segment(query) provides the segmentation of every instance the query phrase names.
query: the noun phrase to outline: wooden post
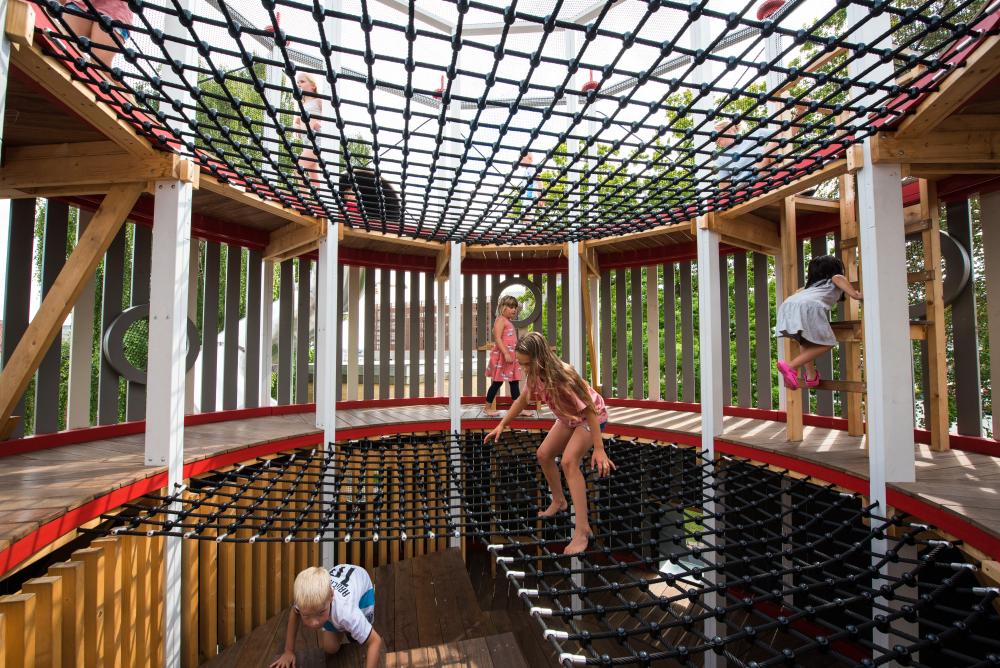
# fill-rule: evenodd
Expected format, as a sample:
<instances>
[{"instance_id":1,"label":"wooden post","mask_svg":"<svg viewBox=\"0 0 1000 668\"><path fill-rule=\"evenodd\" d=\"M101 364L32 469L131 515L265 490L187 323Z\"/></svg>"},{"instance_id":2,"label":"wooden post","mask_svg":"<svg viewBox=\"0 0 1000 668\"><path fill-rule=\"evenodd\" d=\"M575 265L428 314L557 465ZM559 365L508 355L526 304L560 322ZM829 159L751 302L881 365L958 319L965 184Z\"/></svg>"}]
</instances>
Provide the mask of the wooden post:
<instances>
[{"instance_id":1,"label":"wooden post","mask_svg":"<svg viewBox=\"0 0 1000 668\"><path fill-rule=\"evenodd\" d=\"M781 211L780 226L781 254L780 259L781 281L781 301L785 300L797 290L798 276L796 213L794 197L788 197L783 200ZM802 391L785 388L786 434L787 441L801 441L803 437L803 408ZM798 354L798 344L788 338L782 338L782 345L784 353L783 360L790 360ZM778 382L784 384L779 374Z\"/></svg>"},{"instance_id":2,"label":"wooden post","mask_svg":"<svg viewBox=\"0 0 1000 668\"><path fill-rule=\"evenodd\" d=\"M62 605L62 582L60 577L50 575L26 581L22 587L22 593L35 595L36 662L38 668L57 668L63 665L62 654L62 626L63 622Z\"/></svg>"},{"instance_id":3,"label":"wooden post","mask_svg":"<svg viewBox=\"0 0 1000 668\"><path fill-rule=\"evenodd\" d=\"M104 561L102 549L90 547L78 550L73 553L74 560L82 562L84 569L84 623L83 627L84 645L84 666L102 666L105 649L105 628L102 622L105 611Z\"/></svg>"},{"instance_id":4,"label":"wooden post","mask_svg":"<svg viewBox=\"0 0 1000 668\"><path fill-rule=\"evenodd\" d=\"M198 540L199 585L198 618L199 625L198 634L199 657L201 662L206 662L217 654L218 641L217 614L218 605L217 598L218 544L212 540ZM269 574L274 572L268 569Z\"/></svg>"},{"instance_id":5,"label":"wooden post","mask_svg":"<svg viewBox=\"0 0 1000 668\"><path fill-rule=\"evenodd\" d=\"M921 219L930 221L929 226L922 233L924 269L930 272L924 284L927 325L927 346L928 402L931 409L927 418L932 450L941 451L948 450L950 425L947 373L945 318L943 291L943 278L941 269L940 228L940 212L935 183L922 178L919 182Z\"/></svg>"},{"instance_id":6,"label":"wooden post","mask_svg":"<svg viewBox=\"0 0 1000 668\"><path fill-rule=\"evenodd\" d=\"M223 541L218 544L217 567L217 592L216 603L218 607L218 644L224 648L233 645L236 639L236 554L234 542ZM224 526L232 520L233 509L229 506L220 519ZM216 499L223 503L227 503L229 498L220 496Z\"/></svg>"},{"instance_id":7,"label":"wooden post","mask_svg":"<svg viewBox=\"0 0 1000 668\"><path fill-rule=\"evenodd\" d=\"M660 386L660 354L659 299L660 291L658 279L658 265L649 265L646 269L646 300L648 343L647 363L648 375L648 386L647 397L652 400L657 400L661 399Z\"/></svg>"},{"instance_id":8,"label":"wooden post","mask_svg":"<svg viewBox=\"0 0 1000 668\"><path fill-rule=\"evenodd\" d=\"M193 540L184 540L182 548L182 628L182 665L186 668L196 668L199 664L199 613L200 599L199 544L203 541ZM187 498L192 498L194 494L186 493Z\"/></svg>"},{"instance_id":9,"label":"wooden post","mask_svg":"<svg viewBox=\"0 0 1000 668\"><path fill-rule=\"evenodd\" d=\"M841 244L840 254L848 280L855 282L859 281L858 260L858 233L856 185L854 174L846 174L839 178L840 192L839 206L840 210ZM853 436L862 436L864 432L864 420L862 404L862 392L846 392L841 395L848 422L848 433ZM862 378L861 359L861 343L856 341L848 341L843 344L841 350L845 360L845 380L849 382L860 382ZM859 306L857 300L847 299L844 304L844 319L855 320L859 319Z\"/></svg>"},{"instance_id":10,"label":"wooden post","mask_svg":"<svg viewBox=\"0 0 1000 668\"><path fill-rule=\"evenodd\" d=\"M5 649L7 665L22 668L36 668L37 664L36 659L36 595L29 593L7 595L0 598L0 614L5 620L5 636L3 645Z\"/></svg>"},{"instance_id":11,"label":"wooden post","mask_svg":"<svg viewBox=\"0 0 1000 668\"><path fill-rule=\"evenodd\" d=\"M982 240L984 255L984 276L986 287L986 303L988 330L988 343L990 351L1000 351L1000 191L980 195ZM1000 441L1000 402L996 398L996 394L1000 389L1000 359L991 356L989 373L994 394L992 405L993 438Z\"/></svg>"},{"instance_id":12,"label":"wooden post","mask_svg":"<svg viewBox=\"0 0 1000 668\"><path fill-rule=\"evenodd\" d=\"M39 308L0 375L0 438L6 438L14 426L10 416L66 318L131 209L142 190L142 184L128 184L111 187L87 229L43 300Z\"/></svg>"},{"instance_id":13,"label":"wooden post","mask_svg":"<svg viewBox=\"0 0 1000 668\"><path fill-rule=\"evenodd\" d=\"M93 336L95 289L95 276L89 276L73 308L69 378L67 400L67 429L90 427L90 417L91 369L93 354ZM93 216L92 212L79 209L77 219L77 240L82 237Z\"/></svg>"},{"instance_id":14,"label":"wooden post","mask_svg":"<svg viewBox=\"0 0 1000 668\"><path fill-rule=\"evenodd\" d=\"M78 561L68 561L50 566L47 574L60 579L61 599L60 607L61 615L61 636L54 641L60 643L60 653L64 666L79 666L84 664L84 565Z\"/></svg>"},{"instance_id":15,"label":"wooden post","mask_svg":"<svg viewBox=\"0 0 1000 668\"><path fill-rule=\"evenodd\" d=\"M103 667L108 668L121 668L123 649L121 641L122 615L122 581L119 556L119 540L115 538L97 538L90 545L103 551L104 575L104 612L103 619L105 644Z\"/></svg>"}]
</instances>

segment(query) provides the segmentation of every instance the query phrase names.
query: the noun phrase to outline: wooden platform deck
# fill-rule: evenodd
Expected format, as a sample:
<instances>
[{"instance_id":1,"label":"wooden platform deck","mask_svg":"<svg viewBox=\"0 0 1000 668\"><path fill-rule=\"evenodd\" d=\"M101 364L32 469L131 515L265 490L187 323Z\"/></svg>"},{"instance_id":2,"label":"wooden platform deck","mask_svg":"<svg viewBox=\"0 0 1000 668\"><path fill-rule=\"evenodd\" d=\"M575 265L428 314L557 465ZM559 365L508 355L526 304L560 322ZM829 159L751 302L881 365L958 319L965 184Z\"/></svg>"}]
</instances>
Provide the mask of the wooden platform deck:
<instances>
[{"instance_id":1,"label":"wooden platform deck","mask_svg":"<svg viewBox=\"0 0 1000 668\"><path fill-rule=\"evenodd\" d=\"M44 525L96 501L114 507L108 493L161 474L163 470L143 466L143 434L135 434L4 457L0 469L0 552ZM943 519L960 518L999 541L1000 533L1000 458L962 451L932 452L928 446L917 444L917 483L894 485L895 491L944 511ZM838 430L806 426L804 441L796 444L785 442L783 422L727 416L721 443L729 444L734 452L785 466L785 457L798 470L822 477L819 467L864 482L867 478L867 460L862 440ZM185 431L186 463L297 438L318 443L321 433L315 429L311 413L245 419L190 427ZM700 416L696 413L644 408L611 407L608 432L690 442L700 432ZM397 425L403 431L448 419L447 406L440 405L338 410L338 428L346 434L353 428ZM465 407L463 418L470 426L486 425L479 405ZM544 413L540 418L518 421L518 426L548 428L552 416Z\"/></svg>"},{"instance_id":2,"label":"wooden platform deck","mask_svg":"<svg viewBox=\"0 0 1000 668\"><path fill-rule=\"evenodd\" d=\"M374 627L385 641L386 668L466 667L471 668L528 668L528 664L514 634L487 611L481 610L464 562L458 550L448 550L409 559L376 569L373 578L376 594ZM287 608L228 649L204 664L205 668L266 668L282 652L288 613ZM327 656L319 646L316 632L300 627L296 648L297 668L364 668L364 652L356 642L347 643L336 655ZM537 639L527 638L530 648L537 653ZM549 662L546 656L541 656L543 663L534 662L530 665L541 666ZM518 613L530 623L522 606Z\"/></svg>"}]
</instances>

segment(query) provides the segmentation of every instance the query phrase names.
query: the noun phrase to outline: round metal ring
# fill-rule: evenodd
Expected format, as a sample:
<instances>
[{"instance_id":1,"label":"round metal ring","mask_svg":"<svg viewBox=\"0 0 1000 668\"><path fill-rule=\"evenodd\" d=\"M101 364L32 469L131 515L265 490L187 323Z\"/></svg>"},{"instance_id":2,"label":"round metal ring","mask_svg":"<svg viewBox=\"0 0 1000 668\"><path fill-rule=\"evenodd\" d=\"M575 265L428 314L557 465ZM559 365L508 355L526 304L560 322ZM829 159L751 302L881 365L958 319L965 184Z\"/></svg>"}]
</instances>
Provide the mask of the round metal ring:
<instances>
[{"instance_id":1,"label":"round metal ring","mask_svg":"<svg viewBox=\"0 0 1000 668\"><path fill-rule=\"evenodd\" d=\"M941 256L944 262L943 289L943 306L949 306L961 295L968 285L971 275L971 259L966 248L945 231L941 230L940 235ZM909 306L909 316L911 320L922 320L926 318L926 305L924 301Z\"/></svg>"},{"instance_id":2,"label":"round metal ring","mask_svg":"<svg viewBox=\"0 0 1000 668\"><path fill-rule=\"evenodd\" d=\"M542 314L542 298L540 288L535 284L522 277L509 277L499 283L497 293L497 300L503 294L504 290L515 285L522 286L532 293L534 300L534 308L530 314L524 318L516 319L511 321L514 326L519 329L526 327L540 319Z\"/></svg>"},{"instance_id":3,"label":"round metal ring","mask_svg":"<svg viewBox=\"0 0 1000 668\"><path fill-rule=\"evenodd\" d=\"M147 380L146 371L136 368L126 356L124 348L124 337L130 326L140 320L149 318L149 303L130 307L117 316L108 327L102 339L102 352L107 362L120 376L133 383L146 384ZM188 347L186 359L186 369L190 370L194 365L200 352L200 336L196 325L188 317L187 322L187 338Z\"/></svg>"}]
</instances>

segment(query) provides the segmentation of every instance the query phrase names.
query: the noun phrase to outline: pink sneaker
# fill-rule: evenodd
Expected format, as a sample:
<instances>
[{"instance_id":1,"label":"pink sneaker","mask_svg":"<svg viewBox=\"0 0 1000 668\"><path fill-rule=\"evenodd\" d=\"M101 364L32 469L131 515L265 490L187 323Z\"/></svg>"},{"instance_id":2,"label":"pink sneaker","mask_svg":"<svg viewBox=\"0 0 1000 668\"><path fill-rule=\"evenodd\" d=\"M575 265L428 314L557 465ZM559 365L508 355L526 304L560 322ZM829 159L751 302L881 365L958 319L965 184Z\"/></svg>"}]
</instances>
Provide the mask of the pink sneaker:
<instances>
[{"instance_id":1,"label":"pink sneaker","mask_svg":"<svg viewBox=\"0 0 1000 668\"><path fill-rule=\"evenodd\" d=\"M784 361L777 361L777 369L779 373L783 378L785 386L791 389L799 389L798 376L797 370L796 370L791 367Z\"/></svg>"},{"instance_id":2,"label":"pink sneaker","mask_svg":"<svg viewBox=\"0 0 1000 668\"><path fill-rule=\"evenodd\" d=\"M815 376L810 379L806 373L804 376L804 380L806 387L810 388L814 388L818 387L822 379L820 374L817 369Z\"/></svg>"}]
</instances>

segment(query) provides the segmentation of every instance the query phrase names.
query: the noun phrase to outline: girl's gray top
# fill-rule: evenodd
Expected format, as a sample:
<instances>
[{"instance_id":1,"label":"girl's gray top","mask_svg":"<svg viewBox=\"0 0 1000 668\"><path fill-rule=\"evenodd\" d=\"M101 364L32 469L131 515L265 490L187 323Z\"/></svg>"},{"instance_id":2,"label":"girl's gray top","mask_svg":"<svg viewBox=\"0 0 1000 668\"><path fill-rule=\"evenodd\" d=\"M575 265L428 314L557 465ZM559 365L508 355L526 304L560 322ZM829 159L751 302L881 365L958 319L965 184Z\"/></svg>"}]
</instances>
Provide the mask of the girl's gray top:
<instances>
[{"instance_id":1,"label":"girl's gray top","mask_svg":"<svg viewBox=\"0 0 1000 668\"><path fill-rule=\"evenodd\" d=\"M809 343L834 346L837 342L829 322L831 308L840 300L843 291L835 285L831 279L826 279L815 284L792 295L781 304L777 314L776 335L788 337Z\"/></svg>"}]
</instances>

